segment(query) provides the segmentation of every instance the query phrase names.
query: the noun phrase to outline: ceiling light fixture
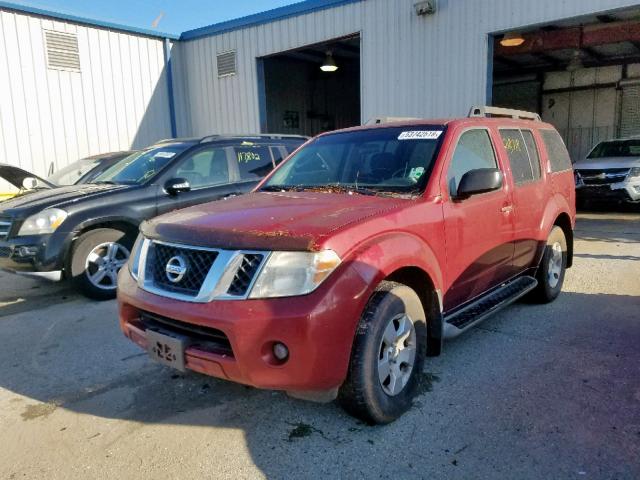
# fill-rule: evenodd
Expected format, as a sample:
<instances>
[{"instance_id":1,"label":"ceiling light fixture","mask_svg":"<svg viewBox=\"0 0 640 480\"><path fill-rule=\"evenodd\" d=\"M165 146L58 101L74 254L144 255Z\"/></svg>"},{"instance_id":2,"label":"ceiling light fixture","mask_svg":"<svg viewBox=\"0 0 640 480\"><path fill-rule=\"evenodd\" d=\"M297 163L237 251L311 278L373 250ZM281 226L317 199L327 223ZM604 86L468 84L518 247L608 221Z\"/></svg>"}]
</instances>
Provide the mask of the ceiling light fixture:
<instances>
[{"instance_id":1,"label":"ceiling light fixture","mask_svg":"<svg viewBox=\"0 0 640 480\"><path fill-rule=\"evenodd\" d=\"M505 47L516 47L522 45L525 41L524 37L520 33L516 32L510 32L506 33L500 41L500 44Z\"/></svg>"},{"instance_id":2,"label":"ceiling light fixture","mask_svg":"<svg viewBox=\"0 0 640 480\"><path fill-rule=\"evenodd\" d=\"M569 72L574 72L576 71L584 68L584 65L582 59L582 55L580 51L581 50L575 50L573 54L572 58L567 66L566 70Z\"/></svg>"},{"instance_id":3,"label":"ceiling light fixture","mask_svg":"<svg viewBox=\"0 0 640 480\"><path fill-rule=\"evenodd\" d=\"M337 65L332 55L332 51L327 51L325 60L324 61L320 68L323 72L333 72L337 71L339 67Z\"/></svg>"}]
</instances>

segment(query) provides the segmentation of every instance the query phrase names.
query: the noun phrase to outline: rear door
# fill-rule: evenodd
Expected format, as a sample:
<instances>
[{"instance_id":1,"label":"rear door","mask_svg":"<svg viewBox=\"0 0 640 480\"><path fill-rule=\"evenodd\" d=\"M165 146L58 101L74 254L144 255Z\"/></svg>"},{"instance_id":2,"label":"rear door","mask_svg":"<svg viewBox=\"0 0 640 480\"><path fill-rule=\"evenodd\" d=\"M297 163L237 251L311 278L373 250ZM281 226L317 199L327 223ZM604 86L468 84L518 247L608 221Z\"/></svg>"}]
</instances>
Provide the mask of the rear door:
<instances>
[{"instance_id":1,"label":"rear door","mask_svg":"<svg viewBox=\"0 0 640 480\"><path fill-rule=\"evenodd\" d=\"M455 198L459 183L463 175L470 170L482 168L499 168L506 175L506 171L495 147L497 133L485 128L470 128L458 132L441 179L445 231L447 264L446 275L449 287L444 297L444 310L448 311L477 296L511 277L514 246L513 241L513 229L512 200L508 182L504 181L501 189L460 200Z\"/></svg>"},{"instance_id":2,"label":"rear door","mask_svg":"<svg viewBox=\"0 0 640 480\"><path fill-rule=\"evenodd\" d=\"M514 257L513 262L514 274L521 273L533 264L539 246L540 226L547 202L548 192L545 186L541 167L539 149L532 131L528 129L508 128L499 129L504 156L509 162L513 187L512 193L513 203L514 237Z\"/></svg>"}]
</instances>

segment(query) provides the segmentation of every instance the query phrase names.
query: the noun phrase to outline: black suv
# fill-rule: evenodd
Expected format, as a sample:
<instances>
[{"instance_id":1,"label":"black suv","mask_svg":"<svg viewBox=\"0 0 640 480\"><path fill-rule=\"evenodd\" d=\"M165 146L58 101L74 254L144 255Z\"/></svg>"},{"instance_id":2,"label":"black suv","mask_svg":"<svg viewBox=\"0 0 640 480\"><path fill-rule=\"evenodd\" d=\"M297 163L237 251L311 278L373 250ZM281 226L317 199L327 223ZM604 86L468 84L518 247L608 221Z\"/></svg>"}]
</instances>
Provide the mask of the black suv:
<instances>
[{"instance_id":1,"label":"black suv","mask_svg":"<svg viewBox=\"0 0 640 480\"><path fill-rule=\"evenodd\" d=\"M90 184L75 185L38 191L27 196L6 200L0 206L0 269L15 273L39 276L54 280L69 279L87 296L97 299L115 298L118 271L127 261L141 221L166 212L247 192L290 153L306 141L306 137L277 135L249 135L245 136L211 136L203 138L165 140L120 161L95 178Z\"/></svg>"}]
</instances>

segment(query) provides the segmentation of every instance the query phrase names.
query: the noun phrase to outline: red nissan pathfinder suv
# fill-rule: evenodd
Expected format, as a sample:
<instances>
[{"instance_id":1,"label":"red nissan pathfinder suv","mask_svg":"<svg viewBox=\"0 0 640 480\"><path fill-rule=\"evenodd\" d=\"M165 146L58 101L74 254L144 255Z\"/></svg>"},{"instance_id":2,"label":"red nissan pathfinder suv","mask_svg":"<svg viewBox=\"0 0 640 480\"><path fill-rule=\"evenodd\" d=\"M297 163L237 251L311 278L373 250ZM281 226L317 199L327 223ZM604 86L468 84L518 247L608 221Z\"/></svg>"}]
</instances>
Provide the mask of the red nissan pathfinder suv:
<instances>
[{"instance_id":1,"label":"red nissan pathfinder suv","mask_svg":"<svg viewBox=\"0 0 640 480\"><path fill-rule=\"evenodd\" d=\"M296 151L249 194L197 206L155 218L143 224L127 268L121 269L118 287L120 325L125 335L161 363L261 388L284 390L296 397L324 401L336 398L350 413L371 423L391 423L411 406L426 356L440 355L444 339L454 337L524 295L545 303L559 296L565 273L572 261L575 208L574 178L568 153L558 132L532 113L475 106L469 118L450 120L413 120L360 127L320 135Z\"/></svg>"}]
</instances>

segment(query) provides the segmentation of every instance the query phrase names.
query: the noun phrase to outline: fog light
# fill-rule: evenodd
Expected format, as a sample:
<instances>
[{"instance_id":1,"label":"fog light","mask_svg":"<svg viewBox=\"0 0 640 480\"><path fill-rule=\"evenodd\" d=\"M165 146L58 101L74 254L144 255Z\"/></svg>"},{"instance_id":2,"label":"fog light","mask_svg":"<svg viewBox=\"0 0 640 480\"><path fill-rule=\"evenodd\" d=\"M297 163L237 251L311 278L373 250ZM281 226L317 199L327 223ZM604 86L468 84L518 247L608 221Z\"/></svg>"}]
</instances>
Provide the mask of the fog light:
<instances>
[{"instance_id":1,"label":"fog light","mask_svg":"<svg viewBox=\"0 0 640 480\"><path fill-rule=\"evenodd\" d=\"M279 361L283 361L287 359L289 355L289 351L287 347L283 343L277 342L273 344L273 353L274 355Z\"/></svg>"}]
</instances>

